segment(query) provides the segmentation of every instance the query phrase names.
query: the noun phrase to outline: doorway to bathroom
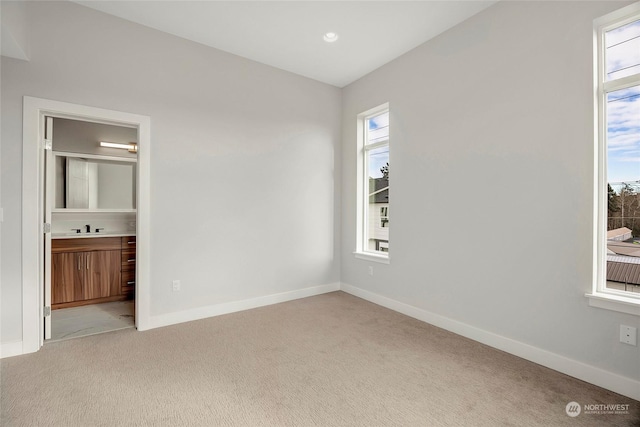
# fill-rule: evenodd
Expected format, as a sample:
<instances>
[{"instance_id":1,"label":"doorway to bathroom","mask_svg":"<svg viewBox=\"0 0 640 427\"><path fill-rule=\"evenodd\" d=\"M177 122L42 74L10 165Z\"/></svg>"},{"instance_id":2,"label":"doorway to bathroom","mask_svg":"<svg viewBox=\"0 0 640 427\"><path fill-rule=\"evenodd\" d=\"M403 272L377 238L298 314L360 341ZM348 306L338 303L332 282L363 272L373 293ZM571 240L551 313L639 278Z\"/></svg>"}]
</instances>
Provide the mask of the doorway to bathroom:
<instances>
[{"instance_id":1,"label":"doorway to bathroom","mask_svg":"<svg viewBox=\"0 0 640 427\"><path fill-rule=\"evenodd\" d=\"M51 307L51 315L45 318L44 339L55 341L135 327L135 310L136 228L137 128L65 118L45 116L45 175L44 196L45 218L50 232L44 234L45 244L45 306Z\"/></svg>"},{"instance_id":2,"label":"doorway to bathroom","mask_svg":"<svg viewBox=\"0 0 640 427\"><path fill-rule=\"evenodd\" d=\"M62 337L52 334L52 321L84 318L86 313L80 313L100 306L103 315L109 315L125 322L128 328L133 323L139 331L151 328L149 299L150 121L148 116L24 96L23 111L23 206L22 210L23 354L37 351L47 339L64 339L80 334L101 332L106 325L65 331ZM118 128L122 133L133 132L120 141L109 141L113 136L100 136L89 144L80 144L78 138L65 138L65 128L90 126ZM104 142L118 144L125 147L103 145ZM96 178L100 176L108 177L105 183ZM84 201L80 195L86 193L88 197Z\"/></svg>"}]
</instances>

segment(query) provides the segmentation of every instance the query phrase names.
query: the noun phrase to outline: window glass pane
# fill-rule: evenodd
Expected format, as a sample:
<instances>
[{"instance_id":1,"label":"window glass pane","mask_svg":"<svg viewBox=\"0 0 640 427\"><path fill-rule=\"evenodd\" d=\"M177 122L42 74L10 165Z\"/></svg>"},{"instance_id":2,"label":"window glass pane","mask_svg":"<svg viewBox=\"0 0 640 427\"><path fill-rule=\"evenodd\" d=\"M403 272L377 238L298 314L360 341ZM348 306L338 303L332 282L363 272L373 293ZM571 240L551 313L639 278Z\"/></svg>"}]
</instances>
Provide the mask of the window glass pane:
<instances>
[{"instance_id":1,"label":"window glass pane","mask_svg":"<svg viewBox=\"0 0 640 427\"><path fill-rule=\"evenodd\" d=\"M606 102L607 149L608 212L607 229L607 265L606 269L607 281L606 288L640 293L640 85L629 88L607 93Z\"/></svg>"},{"instance_id":2,"label":"window glass pane","mask_svg":"<svg viewBox=\"0 0 640 427\"><path fill-rule=\"evenodd\" d=\"M640 73L640 20L638 20L605 33L605 48L606 46L605 58L606 80L613 80L635 74Z\"/></svg>"},{"instance_id":3,"label":"window glass pane","mask_svg":"<svg viewBox=\"0 0 640 427\"><path fill-rule=\"evenodd\" d=\"M368 150L368 172L370 178L378 178L385 177L388 179L389 148L386 144L385 146L379 147L372 150Z\"/></svg>"},{"instance_id":4,"label":"window glass pane","mask_svg":"<svg viewBox=\"0 0 640 427\"><path fill-rule=\"evenodd\" d=\"M609 182L635 181L640 179L640 85L607 93L606 102L607 160L607 173Z\"/></svg>"},{"instance_id":5,"label":"window glass pane","mask_svg":"<svg viewBox=\"0 0 640 427\"><path fill-rule=\"evenodd\" d=\"M389 147L386 145L366 152L366 158L368 170L368 196L367 217L368 225L367 234L365 238L365 250L379 252L388 252L389 234Z\"/></svg>"},{"instance_id":6,"label":"window glass pane","mask_svg":"<svg viewBox=\"0 0 640 427\"><path fill-rule=\"evenodd\" d=\"M368 136L366 144L370 144L381 141L388 140L389 136L389 115L388 111L377 116L372 117L367 120L367 124Z\"/></svg>"}]
</instances>

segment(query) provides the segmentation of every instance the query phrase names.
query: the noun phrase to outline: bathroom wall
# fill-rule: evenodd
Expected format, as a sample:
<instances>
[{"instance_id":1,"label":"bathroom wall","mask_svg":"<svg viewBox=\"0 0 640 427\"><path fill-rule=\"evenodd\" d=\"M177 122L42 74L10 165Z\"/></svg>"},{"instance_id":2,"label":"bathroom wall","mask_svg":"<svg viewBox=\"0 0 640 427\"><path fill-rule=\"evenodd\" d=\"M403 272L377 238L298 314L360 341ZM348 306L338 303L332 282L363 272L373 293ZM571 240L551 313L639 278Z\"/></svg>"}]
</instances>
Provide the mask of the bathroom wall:
<instances>
[{"instance_id":1,"label":"bathroom wall","mask_svg":"<svg viewBox=\"0 0 640 427\"><path fill-rule=\"evenodd\" d=\"M133 143L137 143L137 129L111 125L59 118L53 118L53 150L59 151L120 157L135 158L137 154L128 152L127 150L103 147L98 146L101 141L125 144Z\"/></svg>"}]
</instances>

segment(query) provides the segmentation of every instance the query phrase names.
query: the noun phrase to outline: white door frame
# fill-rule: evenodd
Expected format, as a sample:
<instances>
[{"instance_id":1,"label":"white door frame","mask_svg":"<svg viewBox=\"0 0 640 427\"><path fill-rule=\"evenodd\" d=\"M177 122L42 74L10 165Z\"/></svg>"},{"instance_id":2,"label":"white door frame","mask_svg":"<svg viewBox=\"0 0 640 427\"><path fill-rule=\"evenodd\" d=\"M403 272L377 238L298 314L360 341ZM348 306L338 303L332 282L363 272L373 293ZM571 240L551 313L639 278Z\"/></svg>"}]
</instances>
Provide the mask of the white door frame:
<instances>
[{"instance_id":1,"label":"white door frame","mask_svg":"<svg viewBox=\"0 0 640 427\"><path fill-rule=\"evenodd\" d=\"M52 169L54 165L52 151L52 147L53 135L53 117L48 116L44 118L44 140L48 146L44 150L44 161L45 169L43 174L44 178L43 198L44 202L44 222L52 224L52 210L55 190L53 186L53 181L55 174ZM43 300L42 307L51 307L51 278L52 272L51 241L51 232L44 234L44 246L43 250L44 256L44 275L43 279L44 283ZM51 313L49 310L49 315L44 317L44 339L51 339Z\"/></svg>"},{"instance_id":2,"label":"white door frame","mask_svg":"<svg viewBox=\"0 0 640 427\"><path fill-rule=\"evenodd\" d=\"M37 352L44 343L44 243L43 234L44 214L43 165L44 117L48 116L88 121L137 128L138 132L137 226L136 285L135 307L136 311L135 321L137 330L146 330L151 328L150 315L150 117L146 116L32 97L24 96L23 101L23 148L22 201L22 282L23 354Z\"/></svg>"}]
</instances>

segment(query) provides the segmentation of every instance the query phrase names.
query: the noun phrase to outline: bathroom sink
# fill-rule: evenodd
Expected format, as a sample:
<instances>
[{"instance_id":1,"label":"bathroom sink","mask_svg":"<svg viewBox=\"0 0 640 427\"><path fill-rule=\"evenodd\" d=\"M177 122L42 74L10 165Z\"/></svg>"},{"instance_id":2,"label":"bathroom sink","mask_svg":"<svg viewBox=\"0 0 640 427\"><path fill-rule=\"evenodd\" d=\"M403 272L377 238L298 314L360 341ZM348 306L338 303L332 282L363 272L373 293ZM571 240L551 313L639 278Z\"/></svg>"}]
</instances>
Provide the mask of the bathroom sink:
<instances>
[{"instance_id":1,"label":"bathroom sink","mask_svg":"<svg viewBox=\"0 0 640 427\"><path fill-rule=\"evenodd\" d=\"M65 233L62 235L67 236L83 237L94 236L102 236L110 234L105 232L98 233L92 232L94 233L78 233L72 232L74 233Z\"/></svg>"},{"instance_id":2,"label":"bathroom sink","mask_svg":"<svg viewBox=\"0 0 640 427\"><path fill-rule=\"evenodd\" d=\"M85 238L108 237L113 237L130 236L135 235L135 232L118 231L108 232L104 232L80 233L71 232L67 233L53 233L51 238L72 238L70 237L79 238Z\"/></svg>"}]
</instances>

